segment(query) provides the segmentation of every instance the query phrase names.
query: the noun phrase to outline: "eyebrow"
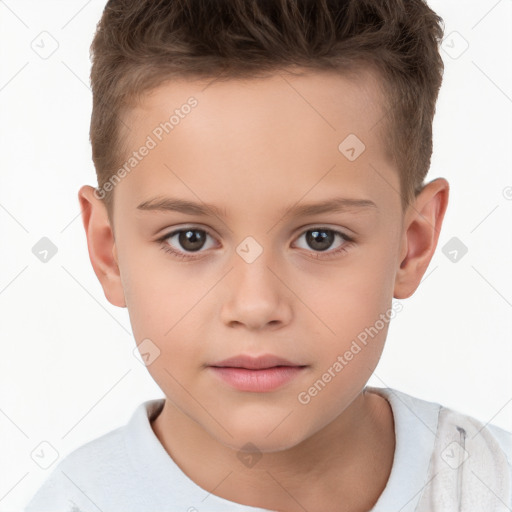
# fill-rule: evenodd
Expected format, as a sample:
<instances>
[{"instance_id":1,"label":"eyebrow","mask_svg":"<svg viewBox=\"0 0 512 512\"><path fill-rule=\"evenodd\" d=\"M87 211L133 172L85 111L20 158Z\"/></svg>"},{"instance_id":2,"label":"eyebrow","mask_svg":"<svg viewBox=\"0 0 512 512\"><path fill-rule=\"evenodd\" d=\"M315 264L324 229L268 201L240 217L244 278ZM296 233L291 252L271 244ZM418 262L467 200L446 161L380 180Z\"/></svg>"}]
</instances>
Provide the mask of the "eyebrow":
<instances>
[{"instance_id":1,"label":"eyebrow","mask_svg":"<svg viewBox=\"0 0 512 512\"><path fill-rule=\"evenodd\" d=\"M368 199L363 199L336 197L318 203L300 204L296 204L288 209L282 211L283 218L287 218L295 216L309 216L331 212L342 212L368 210L378 210L377 205L372 201ZM220 208L214 205L205 203L196 203L191 201L168 197L157 197L145 201L138 205L137 209L145 211L173 211L191 215L204 216L213 215L219 217L226 217L227 212L224 208Z\"/></svg>"}]
</instances>

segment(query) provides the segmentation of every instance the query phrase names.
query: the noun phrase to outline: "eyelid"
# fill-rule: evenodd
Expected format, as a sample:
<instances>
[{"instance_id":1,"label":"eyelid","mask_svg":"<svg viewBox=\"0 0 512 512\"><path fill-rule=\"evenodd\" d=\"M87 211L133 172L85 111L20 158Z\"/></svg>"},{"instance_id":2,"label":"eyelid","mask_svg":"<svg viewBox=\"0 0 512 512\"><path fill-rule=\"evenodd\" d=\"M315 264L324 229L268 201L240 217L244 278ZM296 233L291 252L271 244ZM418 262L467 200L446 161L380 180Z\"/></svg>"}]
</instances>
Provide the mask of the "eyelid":
<instances>
[{"instance_id":1,"label":"eyelid","mask_svg":"<svg viewBox=\"0 0 512 512\"><path fill-rule=\"evenodd\" d=\"M207 234L213 238L217 238L212 233L210 229L204 226L197 224L185 224L183 225L179 225L172 228L166 228L163 230L161 235L157 234L157 240L160 240L168 238L181 231L194 230L194 229L203 231Z\"/></svg>"},{"instance_id":2,"label":"eyelid","mask_svg":"<svg viewBox=\"0 0 512 512\"><path fill-rule=\"evenodd\" d=\"M344 226L334 225L327 223L317 222L319 223L309 223L301 226L295 230L296 236L302 234L306 231L317 229L323 229L332 231L337 232L350 239L354 238L358 235L354 231Z\"/></svg>"}]
</instances>

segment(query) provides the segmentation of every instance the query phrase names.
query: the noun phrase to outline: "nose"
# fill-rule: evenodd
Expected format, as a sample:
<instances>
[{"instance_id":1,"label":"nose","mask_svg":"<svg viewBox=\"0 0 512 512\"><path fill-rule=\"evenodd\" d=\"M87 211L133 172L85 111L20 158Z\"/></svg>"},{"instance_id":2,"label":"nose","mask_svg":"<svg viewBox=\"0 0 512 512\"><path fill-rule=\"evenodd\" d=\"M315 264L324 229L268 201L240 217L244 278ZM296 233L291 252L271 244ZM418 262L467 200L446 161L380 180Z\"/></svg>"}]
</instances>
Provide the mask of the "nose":
<instances>
[{"instance_id":1,"label":"nose","mask_svg":"<svg viewBox=\"0 0 512 512\"><path fill-rule=\"evenodd\" d=\"M226 289L226 294L221 310L221 319L227 326L240 328L244 327L249 330L278 329L289 323L292 317L292 310L290 298L293 294L286 286L286 280L280 275L279 271L266 255L266 250L253 262L249 263L235 254L233 260L234 267L225 283Z\"/></svg>"}]
</instances>

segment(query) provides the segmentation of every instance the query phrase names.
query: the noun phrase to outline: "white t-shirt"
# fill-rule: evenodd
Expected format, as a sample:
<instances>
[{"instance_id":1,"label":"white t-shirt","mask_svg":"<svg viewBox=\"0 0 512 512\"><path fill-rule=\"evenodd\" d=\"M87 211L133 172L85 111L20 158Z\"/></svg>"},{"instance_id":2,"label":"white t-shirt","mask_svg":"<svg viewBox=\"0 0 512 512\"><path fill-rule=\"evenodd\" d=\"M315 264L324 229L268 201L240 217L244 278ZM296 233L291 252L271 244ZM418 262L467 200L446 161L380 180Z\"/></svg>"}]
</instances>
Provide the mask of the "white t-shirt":
<instances>
[{"instance_id":1,"label":"white t-shirt","mask_svg":"<svg viewBox=\"0 0 512 512\"><path fill-rule=\"evenodd\" d=\"M26 507L25 512L218 512L264 511L268 510L235 503L210 493L193 482L175 463L165 450L151 428L150 422L161 410L165 399L156 399L140 403L127 424L85 444L72 452L60 462ZM413 512L423 507L431 512L455 512L443 496L424 496L441 466L450 471L454 456L462 461L462 467L471 468L463 457L477 461L476 447L471 448L468 453L453 442L434 458L436 440L441 438L438 431L442 411L452 414L450 410L437 404L424 401L389 388L367 388L368 391L378 393L389 401L394 416L396 443L394 458L390 477L384 490L371 512ZM493 451L487 457L500 457L501 465L488 464L497 470L499 482L495 485L491 480L487 466L479 476L479 470L465 470L465 487L487 492L497 505L491 510L486 507L485 511L512 510L512 434L494 426L484 426L469 417L458 415L461 424L476 425L474 434L485 433L487 442L482 450ZM471 509L461 508L467 512L484 512L476 501ZM454 473L460 484L463 472ZM501 485L501 496L494 497L489 493L500 494L497 484ZM443 476L439 483L446 486L447 478ZM433 494L442 492L435 487ZM466 432L461 427L455 427L461 432Z\"/></svg>"}]
</instances>

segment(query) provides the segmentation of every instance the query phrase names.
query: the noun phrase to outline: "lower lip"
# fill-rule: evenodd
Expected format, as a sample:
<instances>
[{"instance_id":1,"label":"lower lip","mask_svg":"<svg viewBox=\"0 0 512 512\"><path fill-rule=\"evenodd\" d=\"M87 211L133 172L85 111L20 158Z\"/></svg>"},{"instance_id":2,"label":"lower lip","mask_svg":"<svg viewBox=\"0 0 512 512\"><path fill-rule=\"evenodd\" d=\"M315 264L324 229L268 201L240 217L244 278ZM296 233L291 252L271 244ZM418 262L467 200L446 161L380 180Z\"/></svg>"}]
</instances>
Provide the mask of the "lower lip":
<instances>
[{"instance_id":1,"label":"lower lip","mask_svg":"<svg viewBox=\"0 0 512 512\"><path fill-rule=\"evenodd\" d=\"M235 388L242 391L261 392L266 392L274 390L289 382L299 375L301 371L306 368L303 366L278 366L270 368L257 370L253 370L241 368L211 366L210 368L224 381Z\"/></svg>"}]
</instances>

